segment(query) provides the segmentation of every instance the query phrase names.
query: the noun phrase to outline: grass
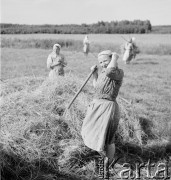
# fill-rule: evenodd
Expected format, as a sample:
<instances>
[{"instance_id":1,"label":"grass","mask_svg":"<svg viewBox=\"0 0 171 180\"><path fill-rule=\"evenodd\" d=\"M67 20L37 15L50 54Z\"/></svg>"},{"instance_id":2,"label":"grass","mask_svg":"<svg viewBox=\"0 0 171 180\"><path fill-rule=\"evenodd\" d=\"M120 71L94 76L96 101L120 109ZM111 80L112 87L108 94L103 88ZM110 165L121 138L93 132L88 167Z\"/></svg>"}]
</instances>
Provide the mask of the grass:
<instances>
[{"instance_id":1,"label":"grass","mask_svg":"<svg viewBox=\"0 0 171 180\"><path fill-rule=\"evenodd\" d=\"M134 36L136 39L137 44L142 43L146 45L149 44L153 45L158 44L171 44L170 40L169 39L171 36L170 34L131 34L127 35L123 34L88 34L89 38L92 43L100 43L104 44L109 43L114 43L116 42L121 44L122 43L126 41L121 37L122 35L125 39L129 39L129 38ZM15 39L27 40L32 39L41 39L39 40L46 39L54 39L73 40L78 40L83 41L85 35L73 34L23 34L25 35L19 34L10 34L6 35L2 34L1 37L1 38L5 38L10 39L8 38Z\"/></svg>"},{"instance_id":2,"label":"grass","mask_svg":"<svg viewBox=\"0 0 171 180\"><path fill-rule=\"evenodd\" d=\"M24 49L2 48L1 61L1 78L4 82L1 82L1 152L1 165L3 169L3 176L7 179L56 179L97 179L96 174L94 171L93 158L96 153L85 147L80 136L80 130L88 102L92 99L92 78L88 83L73 105L70 111L66 112L65 117L58 114L62 112L79 88L84 80L90 72L90 67L98 62L96 59L97 53L90 53L86 59L81 51L63 51L68 63L66 70L66 77L53 82L47 79L48 73L46 66L47 55L52 51L48 49ZM171 112L170 108L171 96L171 74L170 70L171 66L170 55L164 55L160 56L156 55L139 54L136 59L131 64L126 66L119 58L119 66L124 70L125 74L124 80L118 99L122 114L117 136L117 156L121 155L124 157L119 163L130 162L133 164L140 161L147 162L150 157L155 162L168 158L171 151L170 147L171 139ZM132 101L132 105L125 103L120 97Z\"/></svg>"},{"instance_id":3,"label":"grass","mask_svg":"<svg viewBox=\"0 0 171 180\"><path fill-rule=\"evenodd\" d=\"M89 36L91 43L91 52L99 52L105 48L106 49L110 49L114 51L120 52L120 46L126 41L122 38L128 39L127 40L134 36L136 38L136 42L142 54L149 54L166 55L170 55L171 43L169 40L171 36L170 34L149 34L141 35L137 34L129 35L112 35L106 34L102 35L94 34L90 34ZM26 35L2 35L1 38L1 47L23 48L40 48L47 49L52 48L52 47L54 43L58 42L62 45L64 50L75 51L82 51L82 42L84 38L85 35L72 35L52 34L30 34Z\"/></svg>"}]
</instances>

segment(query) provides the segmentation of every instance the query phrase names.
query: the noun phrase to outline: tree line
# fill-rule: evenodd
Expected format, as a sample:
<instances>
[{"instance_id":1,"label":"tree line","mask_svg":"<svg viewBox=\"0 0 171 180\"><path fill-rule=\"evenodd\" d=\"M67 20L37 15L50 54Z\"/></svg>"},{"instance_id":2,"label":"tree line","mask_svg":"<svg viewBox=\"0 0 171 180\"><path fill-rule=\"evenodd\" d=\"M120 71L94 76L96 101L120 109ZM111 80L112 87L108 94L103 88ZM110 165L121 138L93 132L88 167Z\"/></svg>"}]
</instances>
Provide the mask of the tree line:
<instances>
[{"instance_id":1,"label":"tree line","mask_svg":"<svg viewBox=\"0 0 171 180\"><path fill-rule=\"evenodd\" d=\"M25 34L40 33L61 34L112 34L127 34L134 33L139 34L148 33L152 31L152 26L149 20L141 21L143 20L136 20L132 21L125 20L121 21L110 21L112 22L98 21L97 23L89 24L84 24L86 23L79 25L75 24L57 25L51 25L47 24L43 25L39 25L11 24L2 23L0 24L1 34Z\"/></svg>"}]
</instances>

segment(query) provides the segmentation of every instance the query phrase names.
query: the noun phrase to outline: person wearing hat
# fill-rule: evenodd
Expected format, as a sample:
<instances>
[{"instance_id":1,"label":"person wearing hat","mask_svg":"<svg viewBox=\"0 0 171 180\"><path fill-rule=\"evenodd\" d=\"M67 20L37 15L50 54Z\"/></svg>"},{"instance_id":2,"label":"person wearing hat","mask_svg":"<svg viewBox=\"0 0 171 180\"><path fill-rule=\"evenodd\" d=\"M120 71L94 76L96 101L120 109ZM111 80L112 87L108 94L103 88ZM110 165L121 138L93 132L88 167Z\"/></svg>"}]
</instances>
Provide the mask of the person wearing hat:
<instances>
[{"instance_id":1,"label":"person wearing hat","mask_svg":"<svg viewBox=\"0 0 171 180\"><path fill-rule=\"evenodd\" d=\"M98 60L99 64L102 69L101 73L99 75L97 66L92 66L90 70L94 71L93 76L93 85L95 89L95 92L93 100L88 106L87 113L83 121L81 132L82 137L84 142L86 146L96 151L107 160L108 164L111 164L114 158L115 150L115 146L114 141L115 133L117 129L120 117L119 107L116 99L123 80L124 74L123 70L118 68L118 64L117 62L119 55L110 51L109 49L98 54Z\"/></svg>"},{"instance_id":2,"label":"person wearing hat","mask_svg":"<svg viewBox=\"0 0 171 180\"><path fill-rule=\"evenodd\" d=\"M67 63L65 60L64 54L63 56L60 52L61 48L62 47L58 44L54 44L52 53L50 53L47 59L47 67L50 71L49 74L49 78L53 79L54 78L58 76L64 76L64 67L66 67Z\"/></svg>"}]
</instances>

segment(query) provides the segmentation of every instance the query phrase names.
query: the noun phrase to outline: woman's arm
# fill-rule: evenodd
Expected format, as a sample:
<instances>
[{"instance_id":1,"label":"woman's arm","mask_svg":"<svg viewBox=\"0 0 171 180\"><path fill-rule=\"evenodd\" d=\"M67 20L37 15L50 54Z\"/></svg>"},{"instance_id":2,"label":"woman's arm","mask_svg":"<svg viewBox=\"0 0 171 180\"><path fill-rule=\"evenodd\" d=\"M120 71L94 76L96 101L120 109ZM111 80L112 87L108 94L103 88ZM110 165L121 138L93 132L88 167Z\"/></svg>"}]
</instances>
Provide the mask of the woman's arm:
<instances>
[{"instance_id":1,"label":"woman's arm","mask_svg":"<svg viewBox=\"0 0 171 180\"><path fill-rule=\"evenodd\" d=\"M93 73L93 86L95 89L97 81L98 77L98 75L97 71Z\"/></svg>"},{"instance_id":2,"label":"woman's arm","mask_svg":"<svg viewBox=\"0 0 171 180\"><path fill-rule=\"evenodd\" d=\"M67 66L67 62L64 56L62 57L63 59L63 64L65 68Z\"/></svg>"},{"instance_id":3,"label":"woman's arm","mask_svg":"<svg viewBox=\"0 0 171 180\"><path fill-rule=\"evenodd\" d=\"M98 70L97 65L95 65L91 67L91 71L95 71L93 73L93 86L96 87L96 83L98 78Z\"/></svg>"},{"instance_id":4,"label":"woman's arm","mask_svg":"<svg viewBox=\"0 0 171 180\"><path fill-rule=\"evenodd\" d=\"M106 76L113 80L118 80L122 81L124 74L123 70L118 68L118 64L117 61L119 57L119 55L115 53L113 53L112 56L112 58L108 66L107 67L106 72Z\"/></svg>"},{"instance_id":5,"label":"woman's arm","mask_svg":"<svg viewBox=\"0 0 171 180\"><path fill-rule=\"evenodd\" d=\"M56 61L53 62L53 60L51 56L52 55L49 55L47 61L47 67L48 69L52 69L56 66L61 64L62 62L60 59Z\"/></svg>"},{"instance_id":6,"label":"woman's arm","mask_svg":"<svg viewBox=\"0 0 171 180\"><path fill-rule=\"evenodd\" d=\"M52 69L53 67L52 68L53 61L50 55L49 55L47 59L47 67L48 69Z\"/></svg>"},{"instance_id":7,"label":"woman's arm","mask_svg":"<svg viewBox=\"0 0 171 180\"><path fill-rule=\"evenodd\" d=\"M118 67L118 65L117 61L119 57L120 56L116 53L113 53L112 56L112 58L110 62L107 67L108 68L114 67L114 68Z\"/></svg>"}]
</instances>

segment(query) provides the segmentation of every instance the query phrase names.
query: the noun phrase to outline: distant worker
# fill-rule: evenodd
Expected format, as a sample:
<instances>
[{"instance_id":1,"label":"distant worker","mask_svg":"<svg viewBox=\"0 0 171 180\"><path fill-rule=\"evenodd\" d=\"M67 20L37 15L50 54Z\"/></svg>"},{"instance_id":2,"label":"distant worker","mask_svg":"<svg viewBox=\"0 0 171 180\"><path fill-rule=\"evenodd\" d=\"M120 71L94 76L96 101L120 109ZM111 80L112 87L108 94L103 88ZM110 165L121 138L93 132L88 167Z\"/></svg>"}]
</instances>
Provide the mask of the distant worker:
<instances>
[{"instance_id":1,"label":"distant worker","mask_svg":"<svg viewBox=\"0 0 171 180\"><path fill-rule=\"evenodd\" d=\"M83 51L85 55L86 56L87 56L90 50L90 42L88 36L89 35L86 35L83 41Z\"/></svg>"},{"instance_id":2,"label":"distant worker","mask_svg":"<svg viewBox=\"0 0 171 180\"><path fill-rule=\"evenodd\" d=\"M64 67L66 67L67 63L65 60L64 54L63 56L60 52L61 48L62 47L58 44L54 44L52 53L50 53L47 59L47 67L50 71L49 73L49 77L52 79L58 76L64 76Z\"/></svg>"},{"instance_id":3,"label":"distant worker","mask_svg":"<svg viewBox=\"0 0 171 180\"><path fill-rule=\"evenodd\" d=\"M125 61L125 64L129 64L132 60L133 59L135 59L137 53L138 55L139 51L139 50L135 43L135 39L133 36L127 43L126 41L124 48L123 61Z\"/></svg>"}]
</instances>

